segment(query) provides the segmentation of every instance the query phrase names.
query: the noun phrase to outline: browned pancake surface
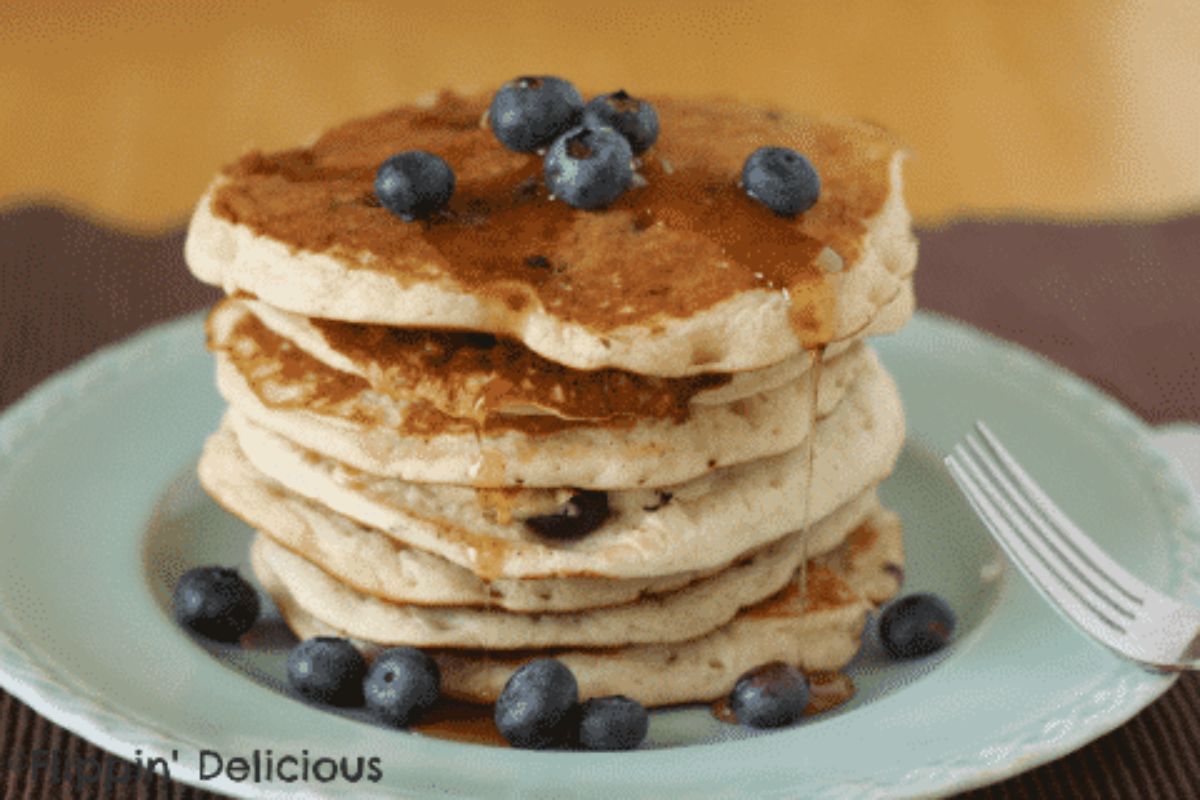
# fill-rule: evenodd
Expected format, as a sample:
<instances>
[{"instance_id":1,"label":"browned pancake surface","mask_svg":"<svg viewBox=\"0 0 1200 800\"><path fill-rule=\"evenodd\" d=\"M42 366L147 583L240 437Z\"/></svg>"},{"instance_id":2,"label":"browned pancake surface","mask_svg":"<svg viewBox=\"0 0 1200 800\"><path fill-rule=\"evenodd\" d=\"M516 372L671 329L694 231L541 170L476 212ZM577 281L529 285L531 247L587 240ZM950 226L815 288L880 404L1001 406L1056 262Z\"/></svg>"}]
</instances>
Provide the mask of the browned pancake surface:
<instances>
[{"instance_id":1,"label":"browned pancake surface","mask_svg":"<svg viewBox=\"0 0 1200 800\"><path fill-rule=\"evenodd\" d=\"M384 359L395 369L413 372L407 377L427 389L399 393L406 401L399 429L412 436L477 432L484 421L491 432L513 430L537 435L587 426L629 427L644 418L686 419L690 398L700 389L726 381L721 375L676 379L658 379L612 370L585 374L556 365L547 373L530 372L525 381L512 382L513 364L488 366L490 349L502 348L499 359L519 359L526 362L545 361L516 344L473 344L471 334L443 335L377 326L354 326L364 334L352 337L358 346L367 347L373 339L384 354L393 349L407 351L397 359ZM269 329L256 317L247 313L221 341L209 330L209 348L227 354L261 401L277 409L304 409L344 417L370 425L389 425L388 408L362 400L373 387L366 379L332 368ZM490 414L489 400L511 402L525 392L531 405L551 403L572 410L571 416ZM464 378L492 368L496 377L482 393L454 398L454 389L463 389ZM540 394L552 384L560 386L560 393ZM437 360L458 360L459 364L438 366ZM527 362L521 370L533 368Z\"/></svg>"},{"instance_id":2,"label":"browned pancake surface","mask_svg":"<svg viewBox=\"0 0 1200 800\"><path fill-rule=\"evenodd\" d=\"M406 107L334 128L310 147L269 154L254 152L227 168L211 204L215 214L299 249L341 255L348 266L379 271L406 285L426 282L456 286L476 295L501 298L516 312L536 301L558 317L601 331L643 323L653 332L657 317L686 318L749 289L771 289L788 292L794 325L807 346L828 341L834 298L816 257L827 245L851 265L860 254L866 221L880 210L889 192L888 165L898 146L885 132L864 124L815 120L729 101L652 98L661 119L660 141L643 156L639 172L645 181L602 212L580 211L547 196L538 156L507 151L481 121L490 98L443 93L431 107ZM376 168L394 152L426 149L446 159L457 175L457 189L447 209L430 221L406 223L379 206L372 193ZM747 196L737 183L744 160L755 149L764 145L790 146L809 156L822 178L822 196L814 208L794 219L780 218Z\"/></svg>"},{"instance_id":3,"label":"browned pancake surface","mask_svg":"<svg viewBox=\"0 0 1200 800\"><path fill-rule=\"evenodd\" d=\"M445 409L455 409L455 416L485 419L512 407L543 408L566 419L605 419L624 416L683 419L687 414L689 402L698 392L728 383L729 375L709 374L683 378L657 378L611 368L588 371L576 370L546 359L511 339L484 334L402 328L314 319L313 323L331 349L353 361L370 365L378 374L372 382L376 389L401 388L406 397L423 397Z\"/></svg>"}]
</instances>

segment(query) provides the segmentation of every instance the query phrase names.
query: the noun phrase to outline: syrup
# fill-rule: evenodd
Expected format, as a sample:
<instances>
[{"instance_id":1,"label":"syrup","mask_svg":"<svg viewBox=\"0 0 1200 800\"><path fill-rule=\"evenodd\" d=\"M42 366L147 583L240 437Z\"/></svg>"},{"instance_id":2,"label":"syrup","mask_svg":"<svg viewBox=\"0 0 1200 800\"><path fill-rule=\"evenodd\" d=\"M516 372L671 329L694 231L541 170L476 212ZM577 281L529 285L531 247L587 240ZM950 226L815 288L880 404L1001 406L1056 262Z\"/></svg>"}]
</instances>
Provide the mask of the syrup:
<instances>
[{"instance_id":1,"label":"syrup","mask_svg":"<svg viewBox=\"0 0 1200 800\"><path fill-rule=\"evenodd\" d=\"M822 372L825 350L824 346L808 350L812 361L810 384L809 409L809 426L805 444L806 476L804 492L804 534L802 538L802 552L799 576L799 584L803 592L808 593L808 551L811 527L814 521L812 510L812 487L814 480L814 445L819 408L819 386Z\"/></svg>"},{"instance_id":2,"label":"syrup","mask_svg":"<svg viewBox=\"0 0 1200 800\"><path fill-rule=\"evenodd\" d=\"M889 171L897 143L879 129L771 113L732 102L653 98L664 134L638 167L642 181L601 213L580 211L550 198L541 180L541 158L504 149L477 121L490 98L444 95L429 109L404 108L346 124L325 134L312 147L271 154L252 153L227 169L210 205L214 214L305 251L369 253L370 259L346 259L347 267L384 273L401 285L448 280L474 296L493 298L520 315L535 303L560 319L577 322L597 332L691 316L750 289L777 292L787 298L790 320L800 342L809 348L830 340L837 280L830 280L820 258L827 246L849 265L860 257L867 221L881 210L890 190ZM401 223L372 200L372 184L378 164L399 147L434 150L455 167L457 190L445 211L425 223ZM737 182L745 157L765 142L797 148L808 155L822 176L823 194L817 205L796 219L781 218L747 196Z\"/></svg>"},{"instance_id":3,"label":"syrup","mask_svg":"<svg viewBox=\"0 0 1200 800\"><path fill-rule=\"evenodd\" d=\"M465 743L506 747L509 745L495 726L492 706L440 698L417 722L410 726L411 731L428 736Z\"/></svg>"},{"instance_id":4,"label":"syrup","mask_svg":"<svg viewBox=\"0 0 1200 800\"><path fill-rule=\"evenodd\" d=\"M813 715L825 712L842 705L852 699L856 691L856 687L851 677L840 671L819 671L808 674L810 693L809 702L805 711L805 715Z\"/></svg>"}]
</instances>

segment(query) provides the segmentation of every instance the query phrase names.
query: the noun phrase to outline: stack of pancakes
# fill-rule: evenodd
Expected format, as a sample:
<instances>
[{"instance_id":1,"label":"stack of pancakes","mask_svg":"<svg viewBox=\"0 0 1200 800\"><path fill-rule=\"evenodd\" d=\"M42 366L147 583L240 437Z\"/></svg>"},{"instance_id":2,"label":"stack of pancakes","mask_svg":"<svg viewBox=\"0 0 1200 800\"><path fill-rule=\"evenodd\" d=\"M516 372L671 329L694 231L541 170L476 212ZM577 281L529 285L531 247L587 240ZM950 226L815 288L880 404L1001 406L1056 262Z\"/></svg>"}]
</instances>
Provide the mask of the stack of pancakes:
<instances>
[{"instance_id":1,"label":"stack of pancakes","mask_svg":"<svg viewBox=\"0 0 1200 800\"><path fill-rule=\"evenodd\" d=\"M200 459L200 478L211 496L258 531L252 550L254 571L298 636L343 635L369 646L412 645L430 651L442 668L444 692L463 699L493 701L517 665L551 654L574 670L583 697L623 693L649 706L712 699L725 694L744 670L778 659L812 670L838 669L857 651L867 611L899 589L903 559L899 522L875 497L901 449L905 422L896 389L863 337L897 330L910 317L916 249L900 190L901 151L889 136L870 125L809 119L731 102L654 99L663 129L658 144L641 157L636 185L605 211L578 211L546 195L538 156L506 151L480 121L489 98L443 94L434 100L343 125L304 149L248 155L218 176L196 209L185 250L192 271L230 294L209 316L209 340L228 414ZM428 221L405 222L380 207L371 190L376 168L395 151L433 151L454 168L458 186L447 209ZM763 144L793 147L811 158L823 181L819 203L796 219L778 218L736 184L744 157Z\"/></svg>"}]
</instances>

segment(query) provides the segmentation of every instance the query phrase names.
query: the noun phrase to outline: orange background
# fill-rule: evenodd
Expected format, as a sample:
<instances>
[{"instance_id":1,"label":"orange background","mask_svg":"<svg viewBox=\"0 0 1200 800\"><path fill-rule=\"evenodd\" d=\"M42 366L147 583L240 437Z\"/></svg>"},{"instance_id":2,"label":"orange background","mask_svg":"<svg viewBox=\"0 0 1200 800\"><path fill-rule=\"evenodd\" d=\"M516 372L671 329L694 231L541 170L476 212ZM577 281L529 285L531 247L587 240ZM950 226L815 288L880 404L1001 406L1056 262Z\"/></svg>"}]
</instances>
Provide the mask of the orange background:
<instances>
[{"instance_id":1,"label":"orange background","mask_svg":"<svg viewBox=\"0 0 1200 800\"><path fill-rule=\"evenodd\" d=\"M957 214L1153 216L1200 209L1200 4L1186 0L1140 4L1108 2L708 2L452 2L141 2L106 0L0 3L0 206L52 198L131 227L151 229L181 222L213 171L251 145L272 148L295 144L345 117L372 112L443 86L490 87L523 72L557 73L589 89L736 95L826 114L864 116L899 132L915 153L908 170L910 202L925 223Z\"/></svg>"}]
</instances>

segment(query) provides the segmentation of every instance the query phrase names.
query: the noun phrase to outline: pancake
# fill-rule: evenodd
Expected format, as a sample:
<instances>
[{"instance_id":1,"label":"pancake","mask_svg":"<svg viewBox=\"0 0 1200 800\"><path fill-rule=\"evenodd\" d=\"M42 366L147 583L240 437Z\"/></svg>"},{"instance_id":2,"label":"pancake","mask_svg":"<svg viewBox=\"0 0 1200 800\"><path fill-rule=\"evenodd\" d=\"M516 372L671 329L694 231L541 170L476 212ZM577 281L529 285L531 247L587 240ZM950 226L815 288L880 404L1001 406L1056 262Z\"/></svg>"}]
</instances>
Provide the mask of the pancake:
<instances>
[{"instance_id":1,"label":"pancake","mask_svg":"<svg viewBox=\"0 0 1200 800\"><path fill-rule=\"evenodd\" d=\"M429 606L383 600L351 587L312 562L261 534L252 546L253 559L264 561L298 604L317 617L357 638L383 644L497 650L567 646L589 647L679 641L698 637L729 621L740 610L776 593L791 580L806 554L798 532L714 574L667 593L643 596L635 603L556 613L522 613L465 606ZM863 520L862 516L839 525L817 525L808 534L819 539L823 552L834 548Z\"/></svg>"},{"instance_id":2,"label":"pancake","mask_svg":"<svg viewBox=\"0 0 1200 800\"><path fill-rule=\"evenodd\" d=\"M783 386L723 405L685 405L679 417L627 417L599 422L566 420L550 415L497 415L485 421L450 416L420 396L392 397L375 390L367 380L332 368L277 335L242 307L221 307L210 319L210 345L217 353L217 386L231 406L257 423L322 454L371 473L417 481L495 486L518 485L616 489L675 484L721 467L779 453L799 445L808 436L813 420L813 380L819 381L816 417L830 414L859 373L874 363L874 356L860 343ZM444 383L430 373L428 384Z\"/></svg>"},{"instance_id":3,"label":"pancake","mask_svg":"<svg viewBox=\"0 0 1200 800\"><path fill-rule=\"evenodd\" d=\"M815 119L731 101L653 98L663 128L659 142L639 160L640 183L602 212L579 211L551 198L542 183L540 157L507 151L480 122L489 97L443 94L428 106L410 106L346 124L323 135L310 147L270 154L252 152L217 176L196 207L184 249L189 266L199 279L305 316L397 326L483 331L516 339L552 361L580 369L619 368L649 375L674 376L759 369L787 360L804 350L858 336L887 305L910 293L917 249L901 194L901 149L889 135L871 125ZM398 150L425 149L442 155L456 172L457 189L446 210L428 222L405 223L379 206L372 189L377 166ZM793 147L809 156L821 176L822 194L815 206L793 220L779 217L746 196L738 182L743 161L754 149L767 144Z\"/></svg>"},{"instance_id":4,"label":"pancake","mask_svg":"<svg viewBox=\"0 0 1200 800\"><path fill-rule=\"evenodd\" d=\"M899 517L881 509L839 548L811 562L781 593L745 610L714 632L682 643L637 645L606 649L554 649L513 654L463 651L433 651L442 673L442 693L455 698L484 703L494 702L509 677L520 665L533 658L553 656L564 662L577 678L581 699L622 693L649 707L712 700L727 695L740 675L752 668L778 659L811 671L840 669L856 654L868 611L899 591L904 561ZM269 566L256 559L255 573L293 631L302 638L320 635L345 636L344 632L312 615L297 603ZM357 642L368 654L376 648L371 642Z\"/></svg>"},{"instance_id":5,"label":"pancake","mask_svg":"<svg viewBox=\"0 0 1200 800\"><path fill-rule=\"evenodd\" d=\"M444 694L478 702L493 702L516 667L534 657L558 656L575 672L583 697L621 693L653 706L723 697L745 670L778 659L812 670L839 669L856 653L868 610L897 591L904 572L899 518L878 506L876 487L891 472L904 440L904 418L896 388L863 337L896 331L912 316L916 244L902 196L902 148L874 125L818 119L732 101L654 98L663 136L634 162L634 186L603 211L580 211L547 194L539 154L514 153L495 141L484 114L491 96L443 93L435 99L347 123L292 151L248 154L215 177L195 210L184 249L190 270L231 295L210 314L208 335L228 413L198 463L201 483L214 498L257 530L251 554L254 571L296 634L352 636L367 650L401 643L428 649L442 668ZM408 223L381 207L372 187L379 164L403 150L428 150L446 159L456 175L455 195L427 219ZM747 155L767 145L792 147L810 157L821 177L821 197L794 219L778 216L746 194L739 179Z\"/></svg>"},{"instance_id":6,"label":"pancake","mask_svg":"<svg viewBox=\"0 0 1200 800\"><path fill-rule=\"evenodd\" d=\"M764 593L772 593L797 568L802 553L812 558L838 546L850 530L874 511L878 503L874 489L867 490L805 531L797 531L757 551L740 554L735 562L714 569L627 580L615 580L580 576L534 580L501 579L489 582L434 554L401 544L381 531L368 528L292 492L256 471L239 451L233 434L224 428L208 440L198 468L202 485L220 504L279 545L299 555L351 589L383 601L422 606L449 606L502 609L517 612L558 612L626 605L647 597L694 586L723 569L754 560L761 569L775 573L776 585Z\"/></svg>"},{"instance_id":7,"label":"pancake","mask_svg":"<svg viewBox=\"0 0 1200 800\"><path fill-rule=\"evenodd\" d=\"M692 405L720 405L766 392L797 380L811 367L815 357L808 350L770 367L735 374L705 374L683 378L661 378L612 369L578 371L546 359L514 341L484 334L397 328L305 318L254 300L229 299L215 307L209 331L228 334L241 320L239 312L252 314L266 328L329 368L364 380L373 389L395 399L427 403L449 416L483 421L497 415L545 414L568 420L608 420L632 417L681 418ZM827 347L823 361L829 362L858 343L855 339Z\"/></svg>"},{"instance_id":8,"label":"pancake","mask_svg":"<svg viewBox=\"0 0 1200 800\"><path fill-rule=\"evenodd\" d=\"M415 483L363 473L311 452L231 411L227 418L237 435L240 447L255 468L289 489L416 548L435 553L487 579L589 575L616 578L640 578L717 567L827 515L889 474L903 442L904 418L894 384L881 367L866 370L834 412L817 424L810 450L807 444L773 457L715 471L703 477L659 490L608 492L609 519L597 529L574 541L553 541L537 535L520 521L529 513L544 514L561 504L571 492L529 489L491 492L474 488Z\"/></svg>"}]
</instances>

